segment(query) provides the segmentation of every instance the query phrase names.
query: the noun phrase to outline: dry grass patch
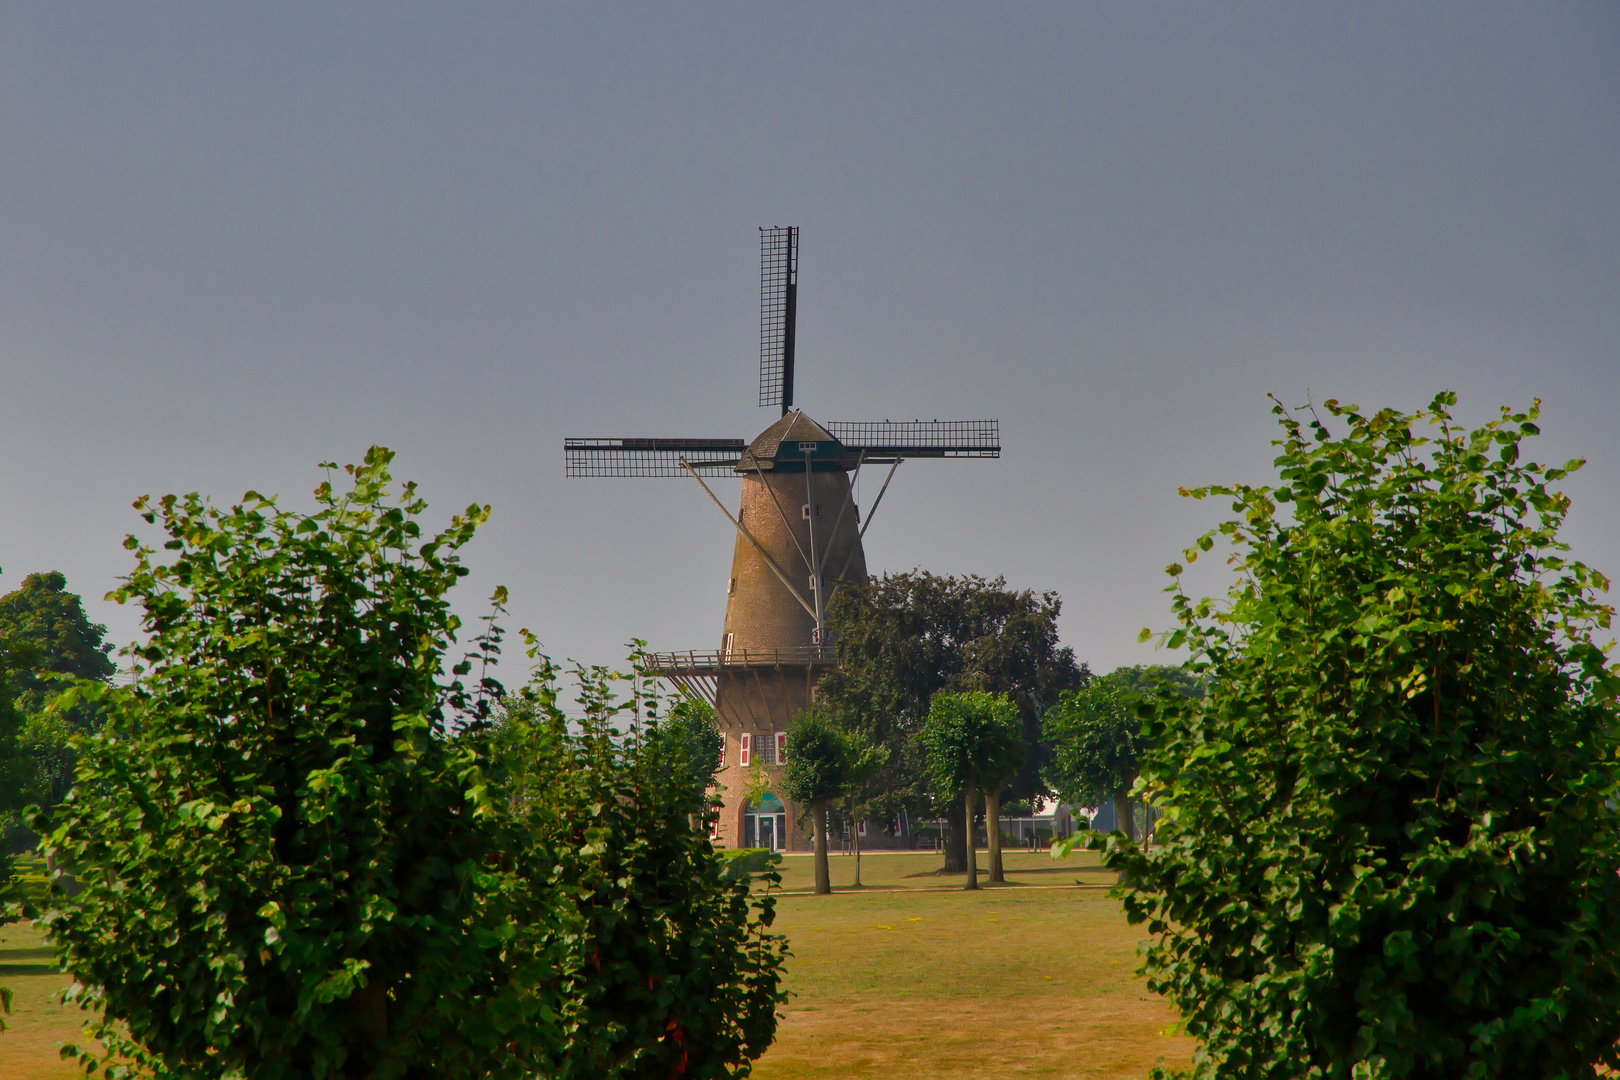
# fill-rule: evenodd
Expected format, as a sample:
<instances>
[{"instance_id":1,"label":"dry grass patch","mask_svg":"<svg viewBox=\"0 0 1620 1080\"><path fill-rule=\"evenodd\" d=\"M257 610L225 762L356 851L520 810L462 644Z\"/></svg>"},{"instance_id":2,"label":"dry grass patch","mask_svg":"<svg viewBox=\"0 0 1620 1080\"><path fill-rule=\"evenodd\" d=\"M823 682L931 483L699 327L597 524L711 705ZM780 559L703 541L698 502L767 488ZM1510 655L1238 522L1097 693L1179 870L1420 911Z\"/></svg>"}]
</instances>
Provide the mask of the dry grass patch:
<instances>
[{"instance_id":1,"label":"dry grass patch","mask_svg":"<svg viewBox=\"0 0 1620 1080\"><path fill-rule=\"evenodd\" d=\"M827 897L791 895L780 899L778 925L792 942L788 987L796 994L785 1010L777 1041L755 1073L764 1080L859 1076L951 1077L1010 1074L1055 1077L1141 1077L1158 1058L1184 1063L1190 1056L1191 1040L1165 1034L1174 1016L1133 974L1139 932L1125 923L1118 904L1102 890L1010 887L971 893L960 891L847 892Z\"/></svg>"},{"instance_id":2,"label":"dry grass patch","mask_svg":"<svg viewBox=\"0 0 1620 1080\"><path fill-rule=\"evenodd\" d=\"M58 1004L54 996L71 981L54 966L52 950L46 945L40 933L25 924L0 927L0 984L13 990L15 997L5 1032L0 1032L0 1076L7 1080L61 1080L84 1076L81 1067L60 1059L58 1051L63 1043L76 1040L85 1016L79 1009Z\"/></svg>"}]
</instances>

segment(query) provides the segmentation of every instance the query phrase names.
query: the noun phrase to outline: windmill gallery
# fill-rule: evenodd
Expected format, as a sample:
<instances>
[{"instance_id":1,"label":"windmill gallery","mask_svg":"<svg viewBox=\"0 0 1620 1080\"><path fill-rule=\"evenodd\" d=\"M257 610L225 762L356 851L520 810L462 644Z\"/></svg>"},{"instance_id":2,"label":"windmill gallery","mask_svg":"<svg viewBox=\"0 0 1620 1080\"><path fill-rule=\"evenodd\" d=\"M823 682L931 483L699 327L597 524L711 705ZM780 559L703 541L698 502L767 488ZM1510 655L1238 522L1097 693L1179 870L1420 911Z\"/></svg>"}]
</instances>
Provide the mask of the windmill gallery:
<instances>
[{"instance_id":1,"label":"windmill gallery","mask_svg":"<svg viewBox=\"0 0 1620 1080\"><path fill-rule=\"evenodd\" d=\"M1000 455L998 421L818 422L793 407L799 228L761 228L760 407L779 407L781 417L752 440L706 438L571 438L564 441L568 477L693 478L735 529L734 552L719 648L652 653L652 671L712 705L724 737L720 781L723 801L716 839L721 845L797 849L810 847L810 835L796 825L797 808L778 794L788 722L814 699L820 674L838 661L823 620L828 604L841 586L868 581L862 540L900 462L916 458L994 458ZM884 482L864 518L854 500L854 481L865 466L886 467ZM743 491L735 517L703 477L740 477ZM748 770L765 768L770 789L756 799L749 793Z\"/></svg>"}]
</instances>

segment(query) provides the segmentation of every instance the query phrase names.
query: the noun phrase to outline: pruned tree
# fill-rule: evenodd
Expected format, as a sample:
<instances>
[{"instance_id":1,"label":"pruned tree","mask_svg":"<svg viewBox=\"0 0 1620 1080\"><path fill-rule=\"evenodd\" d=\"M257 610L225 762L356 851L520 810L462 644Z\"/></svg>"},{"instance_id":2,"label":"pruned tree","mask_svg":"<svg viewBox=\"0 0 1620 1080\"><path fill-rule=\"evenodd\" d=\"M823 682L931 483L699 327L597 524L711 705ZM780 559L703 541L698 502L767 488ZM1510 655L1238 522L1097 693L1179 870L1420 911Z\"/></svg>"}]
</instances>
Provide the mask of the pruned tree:
<instances>
[{"instance_id":1,"label":"pruned tree","mask_svg":"<svg viewBox=\"0 0 1620 1080\"><path fill-rule=\"evenodd\" d=\"M944 799L961 799L968 834L965 838L967 879L964 888L978 889L976 860L971 832L974 815L974 794L982 782L1005 776L1015 768L1021 748L1021 726L1018 711L1005 695L973 691L936 695L918 740L926 752L928 774L936 792ZM995 819L989 819L991 831L995 831ZM986 801L987 813L991 812L992 802Z\"/></svg>"},{"instance_id":2,"label":"pruned tree","mask_svg":"<svg viewBox=\"0 0 1620 1080\"><path fill-rule=\"evenodd\" d=\"M829 802L845 794L850 760L849 742L826 708L813 704L796 716L787 729L787 763L783 770L783 790L791 800L810 806L813 824L815 892L821 894L831 893L827 832L827 809Z\"/></svg>"},{"instance_id":3,"label":"pruned tree","mask_svg":"<svg viewBox=\"0 0 1620 1080\"><path fill-rule=\"evenodd\" d=\"M1127 666L1093 679L1085 687L1065 693L1042 721L1048 751L1046 779L1061 800L1077 805L1096 806L1108 801L1113 804L1119 827L1129 839L1136 840L1135 802L1129 794L1138 774L1140 757L1147 745L1143 739L1141 710L1161 694L1202 695L1202 687L1182 669L1164 666Z\"/></svg>"},{"instance_id":4,"label":"pruned tree","mask_svg":"<svg viewBox=\"0 0 1620 1080\"><path fill-rule=\"evenodd\" d=\"M1010 590L1002 578L956 577L917 571L885 576L863 587L841 586L828 608L841 663L823 675L817 691L843 728L888 751L873 783L878 793L870 803L872 816L889 821L903 811L911 818L925 817L942 808L954 820L959 801L937 804L924 757L916 741L936 693L976 690L1006 693L1020 715L1024 760L1003 789L1011 798L1029 800L1044 794L1041 717L1063 691L1083 684L1088 674L1057 638L1057 618L1062 606L1057 594ZM947 848L946 869L964 869L963 826L955 822Z\"/></svg>"},{"instance_id":5,"label":"pruned tree","mask_svg":"<svg viewBox=\"0 0 1620 1080\"><path fill-rule=\"evenodd\" d=\"M1552 468L1520 461L1522 440L1537 433L1535 405L1466 432L1451 419L1455 396L1443 393L1423 412L1363 411L1329 401L1302 420L1280 406L1279 479L1270 486L1209 486L1185 494L1231 498L1235 515L1185 551L1189 563L1225 537L1239 576L1223 600L1189 598L1173 565L1175 626L1167 644L1189 647L1189 670L1208 682L1207 697L1161 696L1149 713L1140 789L1166 809L1152 855L1115 835L1104 861L1136 882L1125 909L1155 937L1143 954L1150 988L1171 998L1198 1044L1191 1073L1198 1077L1574 1077L1620 1068L1620 813L1616 808L1620 680L1594 635L1611 624L1604 577L1568 557L1558 534L1570 501L1552 486L1581 463Z\"/></svg>"},{"instance_id":6,"label":"pruned tree","mask_svg":"<svg viewBox=\"0 0 1620 1080\"><path fill-rule=\"evenodd\" d=\"M873 813L874 803L883 794L878 784L880 771L889 758L887 748L869 743L862 734L845 732L847 760L844 789L840 803L845 819L851 823L853 833L851 838L854 857L853 886L862 886L860 830L863 823Z\"/></svg>"},{"instance_id":7,"label":"pruned tree","mask_svg":"<svg viewBox=\"0 0 1620 1080\"><path fill-rule=\"evenodd\" d=\"M1134 805L1129 793L1137 777L1141 744L1141 719L1136 715L1132 694L1115 678L1107 676L1095 678L1086 687L1065 693L1045 717L1043 726L1050 751L1046 777L1061 799L1072 804L1092 806L1111 800L1119 827L1130 840L1136 840Z\"/></svg>"}]
</instances>

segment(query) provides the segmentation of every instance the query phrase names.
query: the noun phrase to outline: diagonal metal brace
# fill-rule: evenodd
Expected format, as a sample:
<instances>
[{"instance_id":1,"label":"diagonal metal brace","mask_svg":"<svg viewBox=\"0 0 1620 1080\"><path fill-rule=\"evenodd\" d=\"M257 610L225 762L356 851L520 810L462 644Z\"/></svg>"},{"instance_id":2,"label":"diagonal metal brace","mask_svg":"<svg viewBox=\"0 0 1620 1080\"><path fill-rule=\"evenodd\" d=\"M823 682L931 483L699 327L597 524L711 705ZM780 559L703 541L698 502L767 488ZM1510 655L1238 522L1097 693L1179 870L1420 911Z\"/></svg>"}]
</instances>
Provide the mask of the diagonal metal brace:
<instances>
[{"instance_id":1,"label":"diagonal metal brace","mask_svg":"<svg viewBox=\"0 0 1620 1080\"><path fill-rule=\"evenodd\" d=\"M806 566L807 571L815 572L817 568L813 566L803 547L799 542L790 522L782 508L773 489L763 476L763 471L755 460L754 468L762 486L766 489L783 523L784 527Z\"/></svg>"},{"instance_id":2,"label":"diagonal metal brace","mask_svg":"<svg viewBox=\"0 0 1620 1080\"><path fill-rule=\"evenodd\" d=\"M817 615L815 609L793 586L783 571L773 558L753 535L740 521L733 517L689 463L682 457L680 462L699 484L725 516L754 547L790 594L814 619Z\"/></svg>"},{"instance_id":3,"label":"diagonal metal brace","mask_svg":"<svg viewBox=\"0 0 1620 1080\"><path fill-rule=\"evenodd\" d=\"M853 500L854 486L866 456L864 448L858 456L856 466L850 484L840 508L827 542L827 547L813 571L819 575L824 574L826 564L832 552L832 547L843 518ZM848 557L844 568L847 569Z\"/></svg>"},{"instance_id":4,"label":"diagonal metal brace","mask_svg":"<svg viewBox=\"0 0 1620 1080\"><path fill-rule=\"evenodd\" d=\"M839 571L827 600L828 605L843 584L843 577L853 559L855 551L860 549L859 541L863 540L866 531L870 524L895 472L903 458L897 458L892 464L878 495L870 509L859 533L857 546L852 548Z\"/></svg>"}]
</instances>

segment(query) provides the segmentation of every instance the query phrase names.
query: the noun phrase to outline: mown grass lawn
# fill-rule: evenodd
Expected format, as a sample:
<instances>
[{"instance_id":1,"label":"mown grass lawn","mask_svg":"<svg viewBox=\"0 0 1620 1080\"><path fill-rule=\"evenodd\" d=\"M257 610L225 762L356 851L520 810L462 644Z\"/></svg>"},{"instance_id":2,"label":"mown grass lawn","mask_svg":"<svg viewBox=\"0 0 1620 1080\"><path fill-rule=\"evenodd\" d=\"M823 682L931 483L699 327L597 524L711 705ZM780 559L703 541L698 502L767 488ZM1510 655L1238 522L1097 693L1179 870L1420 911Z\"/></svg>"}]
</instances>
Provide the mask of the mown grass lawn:
<instances>
[{"instance_id":1,"label":"mown grass lawn","mask_svg":"<svg viewBox=\"0 0 1620 1080\"><path fill-rule=\"evenodd\" d=\"M7 1080L63 1080L84 1075L81 1067L61 1060L58 1051L63 1042L75 1040L86 1013L56 1003L55 996L69 981L52 964L52 952L38 932L26 925L11 924L0 928L0 986L8 986L14 993L12 1012L6 1019L7 1029L0 1033L0 1078Z\"/></svg>"},{"instance_id":2,"label":"mown grass lawn","mask_svg":"<svg viewBox=\"0 0 1620 1080\"><path fill-rule=\"evenodd\" d=\"M1055 864L1044 853L1007 855L1008 885L962 892L963 875L937 876L938 855L880 855L862 858L864 888L818 897L796 891L812 882L809 858L784 859L784 894L778 902L778 926L792 942L788 987L796 995L785 1008L776 1043L758 1065L761 1080L877 1076L1143 1077L1157 1059L1183 1063L1190 1057L1191 1040L1166 1033L1174 1017L1134 974L1139 929L1129 927L1105 887L1112 879L1086 854ZM832 858L834 889L853 878L852 857Z\"/></svg>"},{"instance_id":3,"label":"mown grass lawn","mask_svg":"<svg viewBox=\"0 0 1620 1080\"><path fill-rule=\"evenodd\" d=\"M1087 854L1056 864L1043 853L1017 852L1006 856L1009 884L966 894L962 876L939 876L940 856L918 853L869 855L862 858L863 889L852 889L853 857L833 856L833 896L811 896L812 860L795 856L784 859L777 925L792 945L787 984L795 997L784 1007L777 1042L757 1065L760 1080L877 1076L910 1078L982 1076L1141 1078L1157 1058L1186 1062L1191 1041L1165 1033L1173 1017L1133 974L1139 930L1128 926L1106 887L1112 880ZM17 999L0 1042L0 1079L63 1080L83 1073L57 1057L60 1044L76 1037L84 1015L51 999L68 980L51 965L49 950L34 929L15 925L0 928L0 984L13 988Z\"/></svg>"}]
</instances>

